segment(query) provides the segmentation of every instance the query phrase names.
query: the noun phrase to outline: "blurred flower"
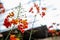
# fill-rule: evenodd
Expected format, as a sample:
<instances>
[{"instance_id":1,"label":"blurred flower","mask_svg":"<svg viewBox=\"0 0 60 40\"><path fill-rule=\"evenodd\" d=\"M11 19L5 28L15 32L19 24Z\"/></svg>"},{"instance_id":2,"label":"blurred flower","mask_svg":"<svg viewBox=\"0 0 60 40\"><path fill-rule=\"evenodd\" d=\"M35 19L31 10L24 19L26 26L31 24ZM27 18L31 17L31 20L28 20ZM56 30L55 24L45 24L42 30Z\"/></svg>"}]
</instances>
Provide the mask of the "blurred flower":
<instances>
[{"instance_id":1,"label":"blurred flower","mask_svg":"<svg viewBox=\"0 0 60 40\"><path fill-rule=\"evenodd\" d=\"M53 34L54 32L55 34L56 30L48 30L48 32Z\"/></svg>"},{"instance_id":2,"label":"blurred flower","mask_svg":"<svg viewBox=\"0 0 60 40\"><path fill-rule=\"evenodd\" d=\"M34 11L31 12L34 13Z\"/></svg>"},{"instance_id":3,"label":"blurred flower","mask_svg":"<svg viewBox=\"0 0 60 40\"><path fill-rule=\"evenodd\" d=\"M28 24L27 20L22 20L22 24L27 25L28 25Z\"/></svg>"},{"instance_id":4,"label":"blurred flower","mask_svg":"<svg viewBox=\"0 0 60 40\"><path fill-rule=\"evenodd\" d=\"M22 19L19 19L19 22L22 23Z\"/></svg>"},{"instance_id":5,"label":"blurred flower","mask_svg":"<svg viewBox=\"0 0 60 40\"><path fill-rule=\"evenodd\" d=\"M41 17L45 16L45 12L42 12L41 16L43 16Z\"/></svg>"},{"instance_id":6,"label":"blurred flower","mask_svg":"<svg viewBox=\"0 0 60 40\"><path fill-rule=\"evenodd\" d=\"M34 4L35 9L36 7L37 13L40 13L40 9L38 5L35 3ZM34 13L33 8L32 6L29 11L30 12Z\"/></svg>"},{"instance_id":7,"label":"blurred flower","mask_svg":"<svg viewBox=\"0 0 60 40\"><path fill-rule=\"evenodd\" d=\"M57 23L52 23L54 25Z\"/></svg>"},{"instance_id":8,"label":"blurred flower","mask_svg":"<svg viewBox=\"0 0 60 40\"><path fill-rule=\"evenodd\" d=\"M34 2L34 7L36 7L37 13L40 13L40 9L38 5L35 3Z\"/></svg>"},{"instance_id":9,"label":"blurred flower","mask_svg":"<svg viewBox=\"0 0 60 40\"><path fill-rule=\"evenodd\" d=\"M8 18L5 18L4 23L3 24L6 28L11 27L11 23Z\"/></svg>"},{"instance_id":10,"label":"blurred flower","mask_svg":"<svg viewBox=\"0 0 60 40\"><path fill-rule=\"evenodd\" d=\"M40 11L39 7L36 7L37 11L37 13L40 13Z\"/></svg>"},{"instance_id":11,"label":"blurred flower","mask_svg":"<svg viewBox=\"0 0 60 40\"><path fill-rule=\"evenodd\" d=\"M13 36L11 33L10 38L10 40L20 40L20 38L16 37L13 33Z\"/></svg>"},{"instance_id":12,"label":"blurred flower","mask_svg":"<svg viewBox=\"0 0 60 40\"><path fill-rule=\"evenodd\" d=\"M39 6L35 3L34 2L34 7L38 7Z\"/></svg>"},{"instance_id":13,"label":"blurred flower","mask_svg":"<svg viewBox=\"0 0 60 40\"><path fill-rule=\"evenodd\" d=\"M29 27L27 26L29 25L24 25L23 27L24 29Z\"/></svg>"},{"instance_id":14,"label":"blurred flower","mask_svg":"<svg viewBox=\"0 0 60 40\"><path fill-rule=\"evenodd\" d=\"M23 33L24 33L24 29L27 28L28 28L28 24L27 20L21 20L21 22L18 26L18 30L19 30Z\"/></svg>"},{"instance_id":15,"label":"blurred flower","mask_svg":"<svg viewBox=\"0 0 60 40\"><path fill-rule=\"evenodd\" d=\"M53 28L53 26L49 26L49 28Z\"/></svg>"},{"instance_id":16,"label":"blurred flower","mask_svg":"<svg viewBox=\"0 0 60 40\"><path fill-rule=\"evenodd\" d=\"M0 14L4 13L5 11L5 9L3 8L0 9Z\"/></svg>"},{"instance_id":17,"label":"blurred flower","mask_svg":"<svg viewBox=\"0 0 60 40\"><path fill-rule=\"evenodd\" d=\"M8 14L10 15L8 16L12 16L13 17L14 16L14 12L12 12Z\"/></svg>"},{"instance_id":18,"label":"blurred flower","mask_svg":"<svg viewBox=\"0 0 60 40\"><path fill-rule=\"evenodd\" d=\"M22 26L24 26L20 24L19 26L18 24L18 30L20 30L23 34L24 32L24 30Z\"/></svg>"},{"instance_id":19,"label":"blurred flower","mask_svg":"<svg viewBox=\"0 0 60 40\"><path fill-rule=\"evenodd\" d=\"M27 20L22 20L23 28L25 28L23 29L28 28L28 24Z\"/></svg>"},{"instance_id":20,"label":"blurred flower","mask_svg":"<svg viewBox=\"0 0 60 40\"><path fill-rule=\"evenodd\" d=\"M12 22L11 21L9 21L9 17L13 17L14 16L14 13L12 12L5 19L3 25L6 26L6 28L11 27L11 24L13 23L13 24L15 23L15 24L17 24L17 20L12 20ZM13 22L14 22L14 23Z\"/></svg>"},{"instance_id":21,"label":"blurred flower","mask_svg":"<svg viewBox=\"0 0 60 40\"><path fill-rule=\"evenodd\" d=\"M42 8L42 10L46 10L46 8Z\"/></svg>"},{"instance_id":22,"label":"blurred flower","mask_svg":"<svg viewBox=\"0 0 60 40\"><path fill-rule=\"evenodd\" d=\"M16 40L16 36L14 35L10 35L10 40Z\"/></svg>"},{"instance_id":23,"label":"blurred flower","mask_svg":"<svg viewBox=\"0 0 60 40\"><path fill-rule=\"evenodd\" d=\"M14 12L10 12L12 13L8 13L10 14L6 17L8 18L9 17L13 17L14 16Z\"/></svg>"},{"instance_id":24,"label":"blurred flower","mask_svg":"<svg viewBox=\"0 0 60 40\"><path fill-rule=\"evenodd\" d=\"M0 8L3 8L3 4L1 2L0 4Z\"/></svg>"},{"instance_id":25,"label":"blurred flower","mask_svg":"<svg viewBox=\"0 0 60 40\"><path fill-rule=\"evenodd\" d=\"M29 11L30 12L32 12L33 8L32 6Z\"/></svg>"},{"instance_id":26,"label":"blurred flower","mask_svg":"<svg viewBox=\"0 0 60 40\"><path fill-rule=\"evenodd\" d=\"M15 25L16 24L18 24L19 20L17 19L12 19L11 23Z\"/></svg>"},{"instance_id":27,"label":"blurred flower","mask_svg":"<svg viewBox=\"0 0 60 40\"><path fill-rule=\"evenodd\" d=\"M20 40L20 38L16 38L16 40Z\"/></svg>"},{"instance_id":28,"label":"blurred flower","mask_svg":"<svg viewBox=\"0 0 60 40\"><path fill-rule=\"evenodd\" d=\"M4 13L5 12L5 8L4 8L2 3L0 3L0 14Z\"/></svg>"}]
</instances>

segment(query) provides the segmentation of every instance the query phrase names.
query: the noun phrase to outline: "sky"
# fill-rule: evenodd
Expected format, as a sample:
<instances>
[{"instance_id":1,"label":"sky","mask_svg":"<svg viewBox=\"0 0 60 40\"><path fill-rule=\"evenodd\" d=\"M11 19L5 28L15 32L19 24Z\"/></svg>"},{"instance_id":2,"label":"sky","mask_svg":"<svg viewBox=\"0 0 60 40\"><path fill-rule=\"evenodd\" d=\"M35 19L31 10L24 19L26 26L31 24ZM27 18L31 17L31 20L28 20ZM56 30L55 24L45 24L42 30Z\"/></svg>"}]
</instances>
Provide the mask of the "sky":
<instances>
[{"instance_id":1,"label":"sky","mask_svg":"<svg viewBox=\"0 0 60 40\"><path fill-rule=\"evenodd\" d=\"M42 7L46 7L47 8L46 13L46 15L42 18L38 13L35 19L36 23L35 21L33 28L34 27L34 28L42 25L47 25L47 27L51 26L53 22L58 23L56 24L60 24L60 7L59 3L60 5L60 0L1 0L1 1L3 4L6 10L11 9L19 5L20 1L22 6L26 11L28 11L30 7L32 7L34 2L38 4L40 7L41 8ZM26 29L28 29L32 28L32 23L34 20L34 15L36 13L36 9L34 7L34 14L28 12L26 12L27 17L29 24L28 26L30 26ZM8 29L4 28L6 27L4 26L3 25L4 18L8 15L8 13L12 11L13 10L8 10L10 11L6 11L4 14L0 14L0 18L1 16L0 21L0 32ZM60 29L60 26L54 25L53 24L54 27L50 29ZM42 11L41 9L40 11ZM23 12L22 14L24 14ZM30 22L31 22L31 23L30 24Z\"/></svg>"}]
</instances>

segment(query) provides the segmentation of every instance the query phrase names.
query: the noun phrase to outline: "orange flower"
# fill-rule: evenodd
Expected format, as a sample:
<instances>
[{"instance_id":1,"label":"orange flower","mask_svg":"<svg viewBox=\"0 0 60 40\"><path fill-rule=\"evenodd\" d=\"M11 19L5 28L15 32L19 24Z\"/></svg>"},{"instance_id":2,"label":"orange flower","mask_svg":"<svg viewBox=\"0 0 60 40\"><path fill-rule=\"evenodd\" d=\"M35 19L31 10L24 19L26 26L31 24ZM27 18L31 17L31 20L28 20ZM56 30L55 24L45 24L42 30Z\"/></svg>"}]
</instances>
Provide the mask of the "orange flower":
<instances>
[{"instance_id":1,"label":"orange flower","mask_svg":"<svg viewBox=\"0 0 60 40\"><path fill-rule=\"evenodd\" d=\"M14 16L14 12L12 12L8 14L10 15L8 16L13 17Z\"/></svg>"},{"instance_id":2,"label":"orange flower","mask_svg":"<svg viewBox=\"0 0 60 40\"><path fill-rule=\"evenodd\" d=\"M14 38L16 36L11 34L10 37L10 38Z\"/></svg>"},{"instance_id":3,"label":"orange flower","mask_svg":"<svg viewBox=\"0 0 60 40\"><path fill-rule=\"evenodd\" d=\"M22 20L23 28L25 28L23 29L28 28L28 24L27 20Z\"/></svg>"},{"instance_id":4,"label":"orange flower","mask_svg":"<svg viewBox=\"0 0 60 40\"><path fill-rule=\"evenodd\" d=\"M29 25L24 25L23 27L24 29L29 27L27 26Z\"/></svg>"},{"instance_id":5,"label":"orange flower","mask_svg":"<svg viewBox=\"0 0 60 40\"><path fill-rule=\"evenodd\" d=\"M28 23L26 22L21 22L25 25L28 25Z\"/></svg>"},{"instance_id":6,"label":"orange flower","mask_svg":"<svg viewBox=\"0 0 60 40\"><path fill-rule=\"evenodd\" d=\"M11 23L14 24L18 24L19 20L17 19L12 19Z\"/></svg>"},{"instance_id":7,"label":"orange flower","mask_svg":"<svg viewBox=\"0 0 60 40\"><path fill-rule=\"evenodd\" d=\"M26 25L27 24L28 26L27 20L22 20L22 24Z\"/></svg>"},{"instance_id":8,"label":"orange flower","mask_svg":"<svg viewBox=\"0 0 60 40\"><path fill-rule=\"evenodd\" d=\"M19 22L22 23L22 19L19 19Z\"/></svg>"},{"instance_id":9,"label":"orange flower","mask_svg":"<svg viewBox=\"0 0 60 40\"><path fill-rule=\"evenodd\" d=\"M13 17L14 15L14 13L12 11L11 14L10 12L8 16L7 14L7 19L9 17Z\"/></svg>"},{"instance_id":10,"label":"orange flower","mask_svg":"<svg viewBox=\"0 0 60 40\"><path fill-rule=\"evenodd\" d=\"M16 40L16 36L14 35L10 35L10 40Z\"/></svg>"}]
</instances>

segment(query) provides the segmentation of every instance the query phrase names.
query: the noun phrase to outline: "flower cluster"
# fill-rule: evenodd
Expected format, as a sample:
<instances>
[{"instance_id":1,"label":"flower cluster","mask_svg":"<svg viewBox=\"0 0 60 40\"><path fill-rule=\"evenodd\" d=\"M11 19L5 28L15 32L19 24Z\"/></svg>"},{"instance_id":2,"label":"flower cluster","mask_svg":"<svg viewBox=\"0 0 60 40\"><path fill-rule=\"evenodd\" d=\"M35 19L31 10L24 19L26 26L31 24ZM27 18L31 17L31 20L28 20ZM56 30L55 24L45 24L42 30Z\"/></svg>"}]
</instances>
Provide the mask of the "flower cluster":
<instances>
[{"instance_id":1,"label":"flower cluster","mask_svg":"<svg viewBox=\"0 0 60 40\"><path fill-rule=\"evenodd\" d=\"M13 17L14 16L14 13L13 12L9 13L9 15L5 19L3 25L6 26L6 28L11 27L12 24L11 21L9 21L9 17L11 17L12 16ZM13 16L12 15L13 15Z\"/></svg>"},{"instance_id":2,"label":"flower cluster","mask_svg":"<svg viewBox=\"0 0 60 40\"><path fill-rule=\"evenodd\" d=\"M20 38L18 38L14 35L11 34L10 36L10 40L20 40Z\"/></svg>"},{"instance_id":3,"label":"flower cluster","mask_svg":"<svg viewBox=\"0 0 60 40\"><path fill-rule=\"evenodd\" d=\"M38 5L35 3L34 4L35 9L36 7L37 13L40 13L40 9ZM33 7L31 7L29 11L30 12L35 13L31 10L33 10Z\"/></svg>"},{"instance_id":4,"label":"flower cluster","mask_svg":"<svg viewBox=\"0 0 60 40\"><path fill-rule=\"evenodd\" d=\"M33 8L35 7L37 11L38 14L39 12L41 17L44 17L46 14L46 7L42 7L42 13L40 13L40 8L35 2L34 5L34 6L29 9L29 12L34 13Z\"/></svg>"},{"instance_id":5,"label":"flower cluster","mask_svg":"<svg viewBox=\"0 0 60 40\"><path fill-rule=\"evenodd\" d=\"M21 30L22 33L24 33L24 29L27 28L28 28L28 24L27 20L20 20L20 24L18 25L18 29Z\"/></svg>"},{"instance_id":6,"label":"flower cluster","mask_svg":"<svg viewBox=\"0 0 60 40\"><path fill-rule=\"evenodd\" d=\"M23 20L19 18L14 19L14 18L11 17L14 17L14 12L10 12L12 13L8 13L10 14L6 16L8 17L5 18L4 23L3 25L7 28L11 27L12 23L13 25L17 25L18 26L18 30L19 30L23 33L24 33L24 29L27 28L28 28L28 24L27 20ZM11 18L13 19L11 20L9 20L10 17Z\"/></svg>"}]
</instances>

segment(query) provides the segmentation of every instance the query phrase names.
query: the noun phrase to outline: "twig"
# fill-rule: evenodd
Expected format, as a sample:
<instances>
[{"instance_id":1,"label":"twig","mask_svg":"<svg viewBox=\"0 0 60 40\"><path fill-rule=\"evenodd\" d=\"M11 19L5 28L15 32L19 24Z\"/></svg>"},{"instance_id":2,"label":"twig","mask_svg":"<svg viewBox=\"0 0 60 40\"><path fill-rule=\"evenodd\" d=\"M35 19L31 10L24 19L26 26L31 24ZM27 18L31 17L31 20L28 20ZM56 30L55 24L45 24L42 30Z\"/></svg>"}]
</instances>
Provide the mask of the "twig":
<instances>
[{"instance_id":1,"label":"twig","mask_svg":"<svg viewBox=\"0 0 60 40\"><path fill-rule=\"evenodd\" d=\"M32 23L32 28L30 34L29 40L31 40L32 32L33 32L33 28L36 16L35 14L33 24Z\"/></svg>"}]
</instances>

